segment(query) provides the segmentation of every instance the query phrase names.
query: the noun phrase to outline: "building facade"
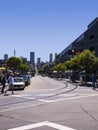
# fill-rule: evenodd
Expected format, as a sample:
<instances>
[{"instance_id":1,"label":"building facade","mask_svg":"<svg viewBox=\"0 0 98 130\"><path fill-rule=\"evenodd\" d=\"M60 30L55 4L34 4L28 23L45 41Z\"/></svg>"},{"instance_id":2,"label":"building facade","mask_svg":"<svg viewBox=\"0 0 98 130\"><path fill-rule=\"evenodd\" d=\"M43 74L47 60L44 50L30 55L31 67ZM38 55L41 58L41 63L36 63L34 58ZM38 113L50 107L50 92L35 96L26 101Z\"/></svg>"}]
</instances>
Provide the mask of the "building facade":
<instances>
[{"instance_id":1,"label":"building facade","mask_svg":"<svg viewBox=\"0 0 98 130\"><path fill-rule=\"evenodd\" d=\"M41 63L41 58L37 58L37 65L40 65Z\"/></svg>"},{"instance_id":2,"label":"building facade","mask_svg":"<svg viewBox=\"0 0 98 130\"><path fill-rule=\"evenodd\" d=\"M84 49L88 49L93 52L94 52L97 57L98 57L98 17L94 19L88 26L87 30L82 34L74 41L66 48L59 54L59 62L64 62L72 57L78 52L80 52L84 50Z\"/></svg>"},{"instance_id":3,"label":"building facade","mask_svg":"<svg viewBox=\"0 0 98 130\"><path fill-rule=\"evenodd\" d=\"M54 54L50 53L49 58L49 62L53 62L53 55Z\"/></svg>"},{"instance_id":4,"label":"building facade","mask_svg":"<svg viewBox=\"0 0 98 130\"><path fill-rule=\"evenodd\" d=\"M8 54L4 54L4 60L6 61L8 58Z\"/></svg>"},{"instance_id":5,"label":"building facade","mask_svg":"<svg viewBox=\"0 0 98 130\"><path fill-rule=\"evenodd\" d=\"M25 58L21 56L20 58L21 58L23 64L27 64L27 58Z\"/></svg>"},{"instance_id":6,"label":"building facade","mask_svg":"<svg viewBox=\"0 0 98 130\"><path fill-rule=\"evenodd\" d=\"M30 63L34 65L35 63L35 52L30 52Z\"/></svg>"}]
</instances>

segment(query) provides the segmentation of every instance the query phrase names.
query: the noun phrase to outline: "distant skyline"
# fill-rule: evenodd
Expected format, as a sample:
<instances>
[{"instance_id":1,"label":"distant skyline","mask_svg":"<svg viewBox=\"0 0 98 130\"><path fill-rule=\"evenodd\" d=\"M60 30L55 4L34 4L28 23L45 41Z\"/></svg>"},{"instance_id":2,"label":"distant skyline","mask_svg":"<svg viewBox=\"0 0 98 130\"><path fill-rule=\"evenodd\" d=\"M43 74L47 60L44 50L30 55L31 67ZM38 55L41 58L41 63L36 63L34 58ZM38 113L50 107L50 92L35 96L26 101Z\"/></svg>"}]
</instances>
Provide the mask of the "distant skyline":
<instances>
[{"instance_id":1,"label":"distant skyline","mask_svg":"<svg viewBox=\"0 0 98 130\"><path fill-rule=\"evenodd\" d=\"M58 54L64 49L85 31L86 31L88 24L90 24L98 15L98 0L81 0L83 1L75 0L0 0L0 59L4 59L4 54L8 54L9 57L14 55L14 50L16 50L16 56L18 57L22 56L23 57L27 57L28 60L30 60L30 52L35 52L35 56L36 62L38 57L40 57L42 62L43 61L49 61L49 57L50 53L53 53L53 59L56 52Z\"/></svg>"}]
</instances>

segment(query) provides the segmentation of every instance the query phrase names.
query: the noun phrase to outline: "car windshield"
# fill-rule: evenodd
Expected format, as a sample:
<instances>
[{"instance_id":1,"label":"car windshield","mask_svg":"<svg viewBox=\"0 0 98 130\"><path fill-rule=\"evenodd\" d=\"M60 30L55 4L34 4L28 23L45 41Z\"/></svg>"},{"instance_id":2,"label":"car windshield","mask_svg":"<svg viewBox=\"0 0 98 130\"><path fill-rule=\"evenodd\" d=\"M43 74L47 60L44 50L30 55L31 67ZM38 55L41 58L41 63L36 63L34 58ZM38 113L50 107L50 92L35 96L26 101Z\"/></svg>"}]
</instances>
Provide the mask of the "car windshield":
<instances>
[{"instance_id":1,"label":"car windshield","mask_svg":"<svg viewBox=\"0 0 98 130\"><path fill-rule=\"evenodd\" d=\"M28 80L30 78L28 77L30 76L26 75L21 76L25 79L23 80Z\"/></svg>"},{"instance_id":2,"label":"car windshield","mask_svg":"<svg viewBox=\"0 0 98 130\"><path fill-rule=\"evenodd\" d=\"M16 78L15 77L14 82L23 82L23 79L21 78Z\"/></svg>"}]
</instances>

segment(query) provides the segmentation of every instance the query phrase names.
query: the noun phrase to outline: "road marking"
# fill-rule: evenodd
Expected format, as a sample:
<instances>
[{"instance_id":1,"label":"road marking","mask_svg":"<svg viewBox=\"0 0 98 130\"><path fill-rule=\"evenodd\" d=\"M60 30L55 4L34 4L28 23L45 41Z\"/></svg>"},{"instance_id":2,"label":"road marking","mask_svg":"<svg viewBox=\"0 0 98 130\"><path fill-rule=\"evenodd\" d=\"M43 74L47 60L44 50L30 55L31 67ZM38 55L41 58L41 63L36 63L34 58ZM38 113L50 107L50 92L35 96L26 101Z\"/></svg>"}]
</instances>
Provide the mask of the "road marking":
<instances>
[{"instance_id":1,"label":"road marking","mask_svg":"<svg viewBox=\"0 0 98 130\"><path fill-rule=\"evenodd\" d=\"M82 94L78 96L75 95L75 97L70 97L57 99L55 100L51 100L53 99L49 100L41 99L39 97L38 101L40 101L48 103L56 102L63 101L71 100L76 99L83 98L87 97L98 96L98 94L90 94L86 95ZM13 95L11 96L19 97L27 99L37 99L35 98L34 98L28 95L29 96L25 95Z\"/></svg>"},{"instance_id":2,"label":"road marking","mask_svg":"<svg viewBox=\"0 0 98 130\"><path fill-rule=\"evenodd\" d=\"M53 103L51 102L56 102L63 101L76 99L88 97L98 96L98 94L92 94L88 95L83 95L75 97L71 97L64 99L65 98L53 100L49 101L49 99L47 102L47 100L44 102Z\"/></svg>"},{"instance_id":3,"label":"road marking","mask_svg":"<svg viewBox=\"0 0 98 130\"><path fill-rule=\"evenodd\" d=\"M50 94L40 94L36 96L45 96L43 97L48 96L54 96L56 94L54 93Z\"/></svg>"},{"instance_id":4,"label":"road marking","mask_svg":"<svg viewBox=\"0 0 98 130\"><path fill-rule=\"evenodd\" d=\"M49 100L39 99L37 100L43 102L48 102L46 103L51 102Z\"/></svg>"},{"instance_id":5,"label":"road marking","mask_svg":"<svg viewBox=\"0 0 98 130\"><path fill-rule=\"evenodd\" d=\"M18 97L28 99L36 99L32 97L33 96L27 95L10 95L14 97Z\"/></svg>"},{"instance_id":6,"label":"road marking","mask_svg":"<svg viewBox=\"0 0 98 130\"><path fill-rule=\"evenodd\" d=\"M45 122L41 122L33 124L23 126L15 128L9 129L7 130L28 130L34 128L43 127L41 126L46 126L50 127L55 128L58 130L77 130L63 125L62 125L51 122L47 121L43 121Z\"/></svg>"},{"instance_id":7,"label":"road marking","mask_svg":"<svg viewBox=\"0 0 98 130\"><path fill-rule=\"evenodd\" d=\"M13 108L8 109L4 109L0 110L0 112L10 111L15 110L21 109L25 108L34 107L48 103L52 103L61 101L65 101L77 99L82 98L89 97L98 96L98 94L92 94L84 96L74 97L64 99L52 100L53 101L46 100L42 100L43 101L37 104L32 104L25 106L20 106ZM38 99L38 101L42 101L40 100L42 99Z\"/></svg>"}]
</instances>

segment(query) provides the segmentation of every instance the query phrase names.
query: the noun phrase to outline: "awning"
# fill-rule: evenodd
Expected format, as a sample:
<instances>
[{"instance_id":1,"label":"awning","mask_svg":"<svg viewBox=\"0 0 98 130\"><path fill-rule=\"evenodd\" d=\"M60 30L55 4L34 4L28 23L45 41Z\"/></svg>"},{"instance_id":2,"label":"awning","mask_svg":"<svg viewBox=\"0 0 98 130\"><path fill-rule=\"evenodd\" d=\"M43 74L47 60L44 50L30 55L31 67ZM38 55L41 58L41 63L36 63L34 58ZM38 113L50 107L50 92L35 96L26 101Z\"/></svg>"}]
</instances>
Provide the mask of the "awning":
<instances>
[{"instance_id":1,"label":"awning","mask_svg":"<svg viewBox=\"0 0 98 130\"><path fill-rule=\"evenodd\" d=\"M7 69L4 67L0 67L0 71L1 70L3 71Z\"/></svg>"}]
</instances>

